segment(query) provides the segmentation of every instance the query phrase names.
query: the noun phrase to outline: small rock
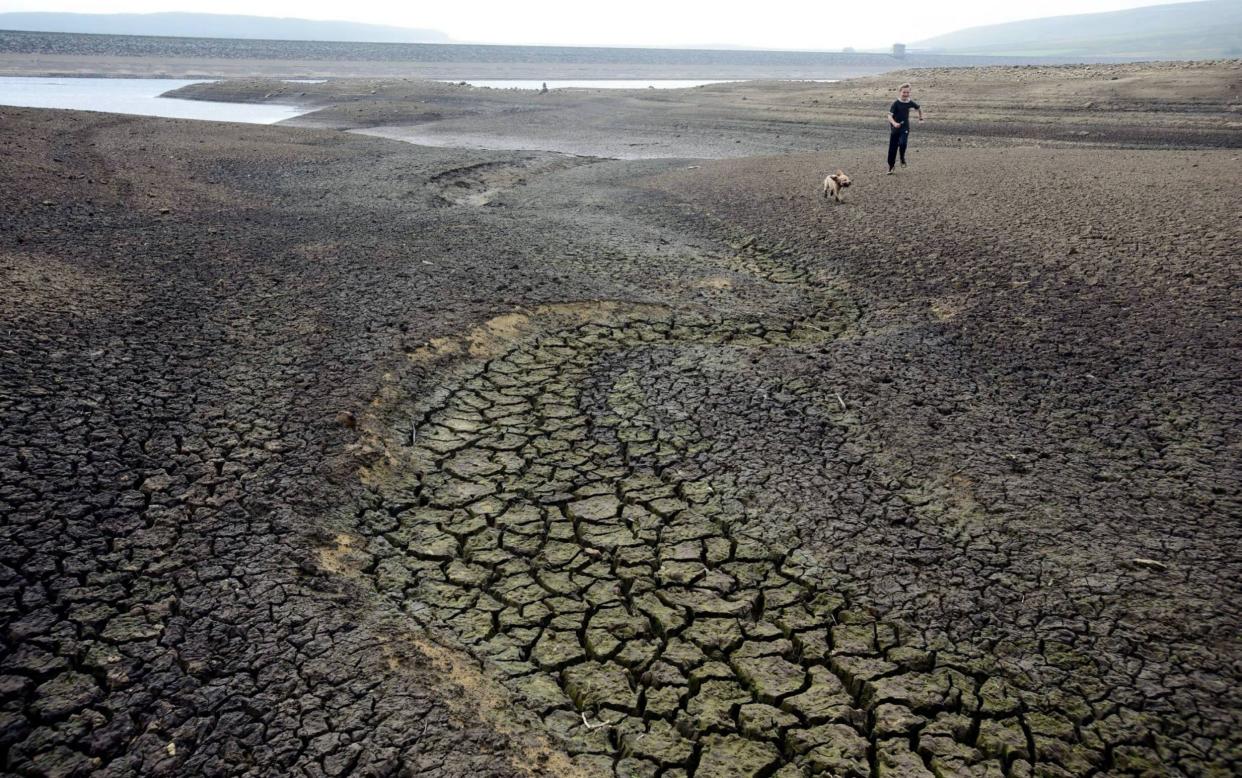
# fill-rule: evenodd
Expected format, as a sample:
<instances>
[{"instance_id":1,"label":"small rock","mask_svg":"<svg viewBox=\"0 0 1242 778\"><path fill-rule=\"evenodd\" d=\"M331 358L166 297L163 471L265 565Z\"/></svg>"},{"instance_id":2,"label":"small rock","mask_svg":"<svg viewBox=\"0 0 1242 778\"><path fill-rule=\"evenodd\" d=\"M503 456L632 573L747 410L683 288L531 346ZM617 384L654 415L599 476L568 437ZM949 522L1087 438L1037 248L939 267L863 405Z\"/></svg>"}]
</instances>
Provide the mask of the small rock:
<instances>
[{"instance_id":1,"label":"small rock","mask_svg":"<svg viewBox=\"0 0 1242 778\"><path fill-rule=\"evenodd\" d=\"M1159 572L1164 572L1168 570L1168 564L1154 559L1138 558L1131 560L1131 564L1136 567L1152 570Z\"/></svg>"},{"instance_id":2,"label":"small rock","mask_svg":"<svg viewBox=\"0 0 1242 778\"><path fill-rule=\"evenodd\" d=\"M337 424L347 429L356 429L356 417L351 411L342 411L336 415L335 420Z\"/></svg>"}]
</instances>

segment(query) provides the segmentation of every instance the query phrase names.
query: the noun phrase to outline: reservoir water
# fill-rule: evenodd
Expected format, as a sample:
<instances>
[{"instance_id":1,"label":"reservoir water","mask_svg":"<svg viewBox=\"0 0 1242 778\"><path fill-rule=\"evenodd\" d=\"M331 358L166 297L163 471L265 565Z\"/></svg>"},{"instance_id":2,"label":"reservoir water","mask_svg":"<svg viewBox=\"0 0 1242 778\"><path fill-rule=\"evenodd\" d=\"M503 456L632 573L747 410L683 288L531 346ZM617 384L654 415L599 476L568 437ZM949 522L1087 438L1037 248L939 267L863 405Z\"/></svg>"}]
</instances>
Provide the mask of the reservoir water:
<instances>
[{"instance_id":1,"label":"reservoir water","mask_svg":"<svg viewBox=\"0 0 1242 778\"><path fill-rule=\"evenodd\" d=\"M83 110L175 118L263 124L270 124L306 113L307 109L292 106L268 104L250 104L193 100L159 97L165 92L206 80L94 78L0 77L0 105Z\"/></svg>"}]
</instances>

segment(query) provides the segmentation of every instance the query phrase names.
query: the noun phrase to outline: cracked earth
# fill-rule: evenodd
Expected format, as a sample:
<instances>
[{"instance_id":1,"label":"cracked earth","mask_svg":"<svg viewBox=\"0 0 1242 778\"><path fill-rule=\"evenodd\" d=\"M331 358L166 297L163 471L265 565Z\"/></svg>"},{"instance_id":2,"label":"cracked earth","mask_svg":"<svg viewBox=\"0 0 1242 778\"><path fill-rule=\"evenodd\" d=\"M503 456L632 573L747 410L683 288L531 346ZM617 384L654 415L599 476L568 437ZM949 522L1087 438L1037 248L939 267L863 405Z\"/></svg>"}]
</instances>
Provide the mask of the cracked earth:
<instances>
[{"instance_id":1,"label":"cracked earth","mask_svg":"<svg viewBox=\"0 0 1242 778\"><path fill-rule=\"evenodd\" d=\"M1018 148L989 127L968 151L941 139L892 179L871 172L883 150L843 143L832 151L730 161L642 160L421 147L327 130L263 128L5 108L1 142L0 321L0 768L12 775L564 775L660 778L1230 776L1242 770L1238 390L1237 149ZM841 206L817 196L822 170L842 166L856 181Z\"/></svg>"}]
</instances>

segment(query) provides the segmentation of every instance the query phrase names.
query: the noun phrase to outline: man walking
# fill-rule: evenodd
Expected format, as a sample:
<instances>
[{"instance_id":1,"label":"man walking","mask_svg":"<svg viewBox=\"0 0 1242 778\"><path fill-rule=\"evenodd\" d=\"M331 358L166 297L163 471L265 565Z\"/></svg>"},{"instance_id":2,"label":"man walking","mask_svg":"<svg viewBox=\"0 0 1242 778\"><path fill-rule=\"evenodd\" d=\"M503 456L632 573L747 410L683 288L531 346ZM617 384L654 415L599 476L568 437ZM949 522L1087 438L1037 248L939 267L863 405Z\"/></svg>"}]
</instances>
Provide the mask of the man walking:
<instances>
[{"instance_id":1,"label":"man walking","mask_svg":"<svg viewBox=\"0 0 1242 778\"><path fill-rule=\"evenodd\" d=\"M891 106L887 116L890 127L890 135L887 159L889 176L894 173L894 166L900 151L900 160L902 167L906 165L905 158L910 127L909 122L909 116L911 109L917 110L919 122L923 122L923 115L919 105L910 99L911 87L907 82L899 87L899 97Z\"/></svg>"}]
</instances>

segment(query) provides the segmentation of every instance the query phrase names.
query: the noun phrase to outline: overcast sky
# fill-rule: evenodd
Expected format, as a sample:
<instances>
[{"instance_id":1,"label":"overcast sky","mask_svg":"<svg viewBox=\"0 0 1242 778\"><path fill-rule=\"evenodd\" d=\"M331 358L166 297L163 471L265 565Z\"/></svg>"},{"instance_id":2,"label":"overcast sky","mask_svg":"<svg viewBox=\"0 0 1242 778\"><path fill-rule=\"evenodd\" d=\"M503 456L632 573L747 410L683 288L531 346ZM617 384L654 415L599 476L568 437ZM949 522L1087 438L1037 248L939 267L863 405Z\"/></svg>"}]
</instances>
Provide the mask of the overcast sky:
<instances>
[{"instance_id":1,"label":"overcast sky","mask_svg":"<svg viewBox=\"0 0 1242 778\"><path fill-rule=\"evenodd\" d=\"M767 48L824 49L885 47L894 42L910 42L966 27L1045 16L1115 10L1165 3L1169 0L1047 0L1031 5L981 0L819 0L763 0L731 8L720 1L634 0L593 4L579 0L489 0L403 3L374 0L323 2L319 0L0 0L0 11L57 11L97 13L184 11L343 20L436 29L461 42L515 44L676 46L717 44Z\"/></svg>"}]
</instances>

